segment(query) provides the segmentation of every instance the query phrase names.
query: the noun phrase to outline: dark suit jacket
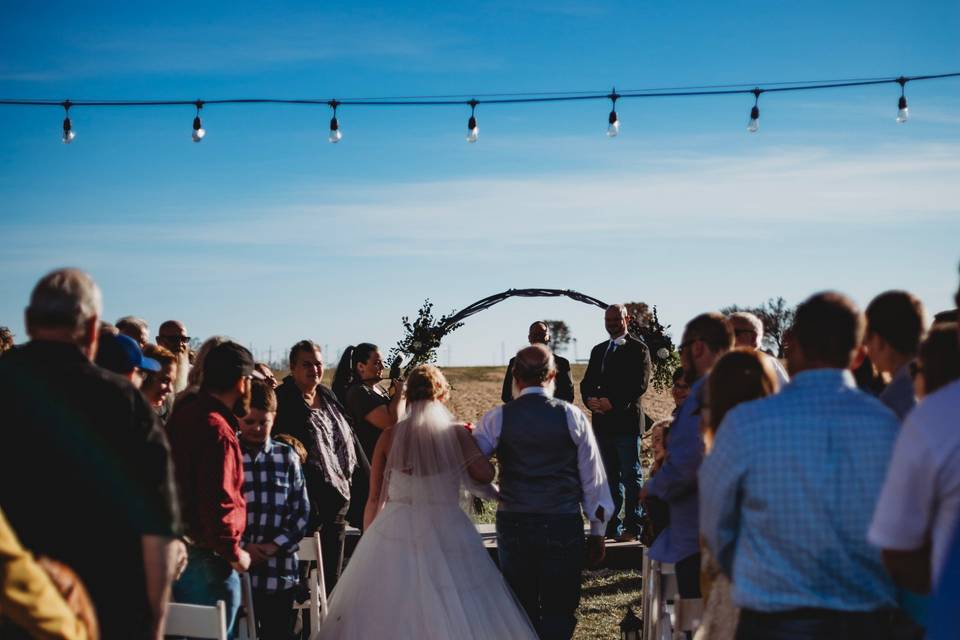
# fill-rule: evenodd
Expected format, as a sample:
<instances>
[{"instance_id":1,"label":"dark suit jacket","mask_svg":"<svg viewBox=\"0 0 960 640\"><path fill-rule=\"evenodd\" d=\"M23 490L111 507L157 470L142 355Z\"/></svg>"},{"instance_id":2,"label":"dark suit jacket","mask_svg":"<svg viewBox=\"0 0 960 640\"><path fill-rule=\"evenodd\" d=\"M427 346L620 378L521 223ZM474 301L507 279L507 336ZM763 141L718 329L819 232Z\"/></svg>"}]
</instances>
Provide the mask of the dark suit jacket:
<instances>
[{"instance_id":1,"label":"dark suit jacket","mask_svg":"<svg viewBox=\"0 0 960 640\"><path fill-rule=\"evenodd\" d=\"M570 371L570 365L568 360L555 354L554 355L557 372L555 381L556 387L554 397L572 403L574 402L574 388ZM503 383L502 392L502 399L504 403L512 401L512 386L513 382L512 369L514 364L515 358L511 358L509 362Z\"/></svg>"},{"instance_id":2,"label":"dark suit jacket","mask_svg":"<svg viewBox=\"0 0 960 640\"><path fill-rule=\"evenodd\" d=\"M639 434L642 420L641 399L647 388L652 372L651 358L647 346L642 342L628 336L626 342L610 355L602 372L603 358L609 346L609 339L592 348L587 370L580 384L581 396L585 404L588 398L608 398L613 406L612 410L604 414L592 413L592 423L596 435L624 435Z\"/></svg>"}]
</instances>

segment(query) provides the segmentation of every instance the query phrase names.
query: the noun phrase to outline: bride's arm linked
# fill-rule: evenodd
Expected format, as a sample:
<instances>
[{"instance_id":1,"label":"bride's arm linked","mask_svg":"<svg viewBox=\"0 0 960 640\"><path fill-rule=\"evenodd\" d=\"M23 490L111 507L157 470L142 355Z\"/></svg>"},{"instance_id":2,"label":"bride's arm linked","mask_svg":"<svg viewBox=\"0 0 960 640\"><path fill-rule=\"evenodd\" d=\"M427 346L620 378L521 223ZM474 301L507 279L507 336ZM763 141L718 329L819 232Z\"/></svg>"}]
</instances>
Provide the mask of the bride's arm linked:
<instances>
[{"instance_id":1,"label":"bride's arm linked","mask_svg":"<svg viewBox=\"0 0 960 640\"><path fill-rule=\"evenodd\" d=\"M377 441L371 462L369 492L364 512L364 530L368 530L378 512L381 501L381 496L386 460L392 441L393 433L392 428L387 428Z\"/></svg>"},{"instance_id":2,"label":"bride's arm linked","mask_svg":"<svg viewBox=\"0 0 960 640\"><path fill-rule=\"evenodd\" d=\"M464 460L467 461L467 472L471 479L480 484L490 484L493 480L495 476L495 470L492 464L481 452L470 432L465 428L459 428L457 432L460 445L464 456Z\"/></svg>"}]
</instances>

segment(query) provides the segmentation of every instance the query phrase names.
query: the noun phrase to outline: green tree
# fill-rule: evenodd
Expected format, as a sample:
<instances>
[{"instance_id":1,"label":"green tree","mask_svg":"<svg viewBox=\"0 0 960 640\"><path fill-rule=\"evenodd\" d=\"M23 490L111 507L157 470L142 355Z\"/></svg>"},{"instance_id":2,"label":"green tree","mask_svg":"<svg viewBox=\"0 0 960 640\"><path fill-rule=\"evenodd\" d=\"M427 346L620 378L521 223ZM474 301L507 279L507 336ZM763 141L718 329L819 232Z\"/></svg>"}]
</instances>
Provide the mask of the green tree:
<instances>
[{"instance_id":1,"label":"green tree","mask_svg":"<svg viewBox=\"0 0 960 640\"><path fill-rule=\"evenodd\" d=\"M547 326L551 336L551 348L557 353L562 353L566 351L572 340L572 335L568 326L563 320L545 320L543 321Z\"/></svg>"}]
</instances>

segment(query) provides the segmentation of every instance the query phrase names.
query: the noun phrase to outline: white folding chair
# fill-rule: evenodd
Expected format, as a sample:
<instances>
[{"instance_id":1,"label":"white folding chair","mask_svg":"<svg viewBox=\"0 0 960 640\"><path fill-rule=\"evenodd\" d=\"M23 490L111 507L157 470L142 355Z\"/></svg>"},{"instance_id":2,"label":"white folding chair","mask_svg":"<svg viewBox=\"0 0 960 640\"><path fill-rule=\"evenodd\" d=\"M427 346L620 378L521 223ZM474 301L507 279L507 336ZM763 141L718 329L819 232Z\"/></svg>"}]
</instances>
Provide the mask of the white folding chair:
<instances>
[{"instance_id":1,"label":"white folding chair","mask_svg":"<svg viewBox=\"0 0 960 640\"><path fill-rule=\"evenodd\" d=\"M699 598L681 599L676 600L674 607L673 634L674 640L682 640L686 637L684 632L695 632L700 626L703 615L703 600Z\"/></svg>"},{"instance_id":2,"label":"white folding chair","mask_svg":"<svg viewBox=\"0 0 960 640\"><path fill-rule=\"evenodd\" d=\"M215 606L205 606L170 602L167 606L167 612L164 630L164 635L219 640L227 640L226 617L225 603L219 600Z\"/></svg>"},{"instance_id":3,"label":"white folding chair","mask_svg":"<svg viewBox=\"0 0 960 640\"><path fill-rule=\"evenodd\" d=\"M238 620L238 640L258 640L257 629L250 574L246 572L241 574L242 599L243 605L242 609L243 615L243 621Z\"/></svg>"},{"instance_id":4,"label":"white folding chair","mask_svg":"<svg viewBox=\"0 0 960 640\"><path fill-rule=\"evenodd\" d=\"M300 561L309 561L316 562L316 568L310 570L308 577L308 586L309 598L304 604L294 603L294 608L298 609L309 608L311 636L316 636L320 625L327 615L327 601L323 568L322 550L319 532L315 532L312 536L305 537L299 544L298 556Z\"/></svg>"}]
</instances>

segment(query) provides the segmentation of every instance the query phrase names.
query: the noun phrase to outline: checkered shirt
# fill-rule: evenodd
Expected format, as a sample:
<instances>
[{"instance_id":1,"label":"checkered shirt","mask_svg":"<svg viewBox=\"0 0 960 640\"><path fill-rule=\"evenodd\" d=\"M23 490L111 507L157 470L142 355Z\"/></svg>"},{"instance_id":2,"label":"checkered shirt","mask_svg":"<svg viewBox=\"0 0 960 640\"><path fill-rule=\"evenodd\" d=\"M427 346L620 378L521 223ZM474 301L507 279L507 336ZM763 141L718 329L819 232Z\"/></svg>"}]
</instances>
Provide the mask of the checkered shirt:
<instances>
[{"instance_id":1,"label":"checkered shirt","mask_svg":"<svg viewBox=\"0 0 960 640\"><path fill-rule=\"evenodd\" d=\"M285 444L268 439L262 448L255 450L243 449L244 481L243 490L247 505L247 522L243 540L244 544L272 542L280 548L275 555L250 569L252 587L257 591L274 592L294 587L298 582L297 546L306 533L309 506L303 474L297 455L293 449Z\"/></svg>"},{"instance_id":2,"label":"checkered shirt","mask_svg":"<svg viewBox=\"0 0 960 640\"><path fill-rule=\"evenodd\" d=\"M701 535L725 572L732 577L734 602L740 607L769 612L808 607L850 611L866 611L895 605L895 589L883 566L879 550L868 544L866 534L883 482L898 429L897 417L876 399L856 389L851 373L834 368L801 372L776 395L740 405L727 414L718 430L713 450L705 459L699 473Z\"/></svg>"}]
</instances>

